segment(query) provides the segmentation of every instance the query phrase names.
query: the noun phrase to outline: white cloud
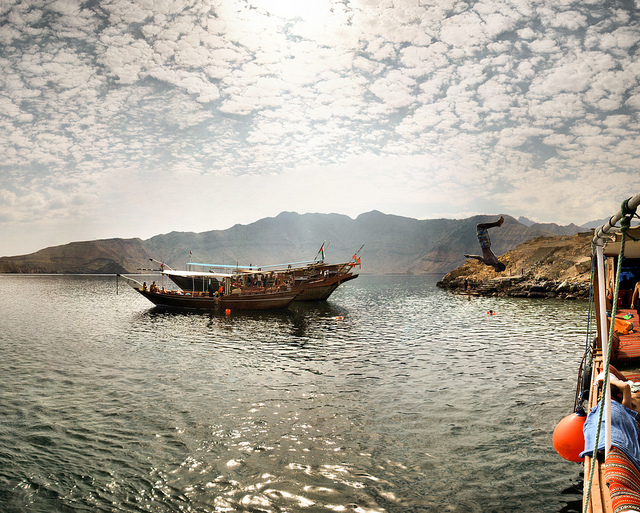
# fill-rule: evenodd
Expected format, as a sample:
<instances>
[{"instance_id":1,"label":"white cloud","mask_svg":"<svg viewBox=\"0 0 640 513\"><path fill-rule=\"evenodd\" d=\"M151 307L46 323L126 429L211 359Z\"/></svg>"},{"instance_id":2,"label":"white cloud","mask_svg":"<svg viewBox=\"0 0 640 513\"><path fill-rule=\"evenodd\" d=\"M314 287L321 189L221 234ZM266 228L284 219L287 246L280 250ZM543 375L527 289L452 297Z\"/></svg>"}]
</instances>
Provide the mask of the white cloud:
<instances>
[{"instance_id":1,"label":"white cloud","mask_svg":"<svg viewBox=\"0 0 640 513\"><path fill-rule=\"evenodd\" d=\"M639 162L640 60L637 55L640 31L629 10L594 2L537 2L485 0L476 3L355 0L349 3L218 0L206 3L177 0L115 0L95 6L64 0L39 4L14 3L0 7L0 155L1 218L12 222L45 221L48 208L62 225L78 230L72 212L88 214L87 200L105 210L156 209L134 192L126 204L98 191L113 178L129 180L140 190L153 180L153 196L168 199L186 183L191 187L248 185L271 192L277 202L254 200L251 220L283 210L317 210L328 201L321 195L299 203L277 192L314 186L332 199L333 210L342 211L347 201L329 186L346 173L354 186L367 192L351 207L427 217L434 212L474 212L478 205L496 205L495 211L514 209L535 187L569 189L562 176L570 169L576 179L589 180L599 172L635 175ZM561 214L544 198L527 203L540 210L535 219L579 223L587 212L577 206ZM497 175L510 194L482 188ZM187 230L189 221L177 208L173 212ZM240 211L230 202L222 207L239 217ZM87 222L86 226L107 230L104 224ZM194 202L209 204L203 191Z\"/></svg>"}]
</instances>

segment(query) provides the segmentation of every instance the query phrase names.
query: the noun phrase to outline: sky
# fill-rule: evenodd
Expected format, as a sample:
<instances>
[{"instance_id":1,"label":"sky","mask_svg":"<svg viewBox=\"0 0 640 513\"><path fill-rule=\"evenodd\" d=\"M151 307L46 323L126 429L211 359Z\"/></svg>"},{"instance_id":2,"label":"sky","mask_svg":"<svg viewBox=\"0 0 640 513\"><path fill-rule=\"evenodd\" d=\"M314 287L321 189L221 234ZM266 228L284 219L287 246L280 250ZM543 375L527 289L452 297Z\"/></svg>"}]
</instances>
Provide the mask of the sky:
<instances>
[{"instance_id":1,"label":"sky","mask_svg":"<svg viewBox=\"0 0 640 513\"><path fill-rule=\"evenodd\" d=\"M581 224L615 214L623 200L640 192L640 1L583 0L90 0L0 0L0 256L17 255L68 242L116 237L148 237L177 230L200 232L250 223L285 211L345 214L353 218L372 210L419 219L465 218L478 214L506 214L542 222Z\"/></svg>"}]
</instances>

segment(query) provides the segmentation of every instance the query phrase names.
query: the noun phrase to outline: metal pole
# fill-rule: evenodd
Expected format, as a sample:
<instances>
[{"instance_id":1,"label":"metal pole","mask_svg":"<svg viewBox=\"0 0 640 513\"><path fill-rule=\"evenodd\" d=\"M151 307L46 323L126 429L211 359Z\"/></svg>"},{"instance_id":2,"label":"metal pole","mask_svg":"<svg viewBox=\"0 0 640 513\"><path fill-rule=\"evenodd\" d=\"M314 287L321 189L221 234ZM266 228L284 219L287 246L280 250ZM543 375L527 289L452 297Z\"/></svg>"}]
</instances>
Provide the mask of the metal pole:
<instances>
[{"instance_id":1,"label":"metal pole","mask_svg":"<svg viewBox=\"0 0 640 513\"><path fill-rule=\"evenodd\" d=\"M602 348L602 354L606 355L608 351L608 336L606 306L606 293L604 273L604 266L603 243L602 239L598 239L596 250L598 277L599 314L600 336ZM608 454L610 449L611 443L611 387L607 386L605 392L605 458ZM606 384L610 383L608 376L609 368L603 370L607 375Z\"/></svg>"},{"instance_id":2,"label":"metal pole","mask_svg":"<svg viewBox=\"0 0 640 513\"><path fill-rule=\"evenodd\" d=\"M593 239L593 243L597 245L597 240L601 238L612 229L617 222L622 218L622 211L620 210L604 225L601 226L595 231ZM640 204L640 192L633 197L629 199L628 203L628 207L632 210L636 209Z\"/></svg>"}]
</instances>

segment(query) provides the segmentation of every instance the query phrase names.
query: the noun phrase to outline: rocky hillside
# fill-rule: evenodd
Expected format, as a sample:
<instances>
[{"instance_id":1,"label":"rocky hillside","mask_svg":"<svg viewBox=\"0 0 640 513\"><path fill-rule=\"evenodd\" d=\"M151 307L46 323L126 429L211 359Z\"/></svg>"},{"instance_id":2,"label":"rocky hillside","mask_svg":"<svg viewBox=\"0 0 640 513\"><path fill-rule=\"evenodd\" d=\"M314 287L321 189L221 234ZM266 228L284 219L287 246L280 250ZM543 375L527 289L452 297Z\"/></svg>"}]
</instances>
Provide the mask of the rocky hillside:
<instances>
[{"instance_id":1,"label":"rocky hillside","mask_svg":"<svg viewBox=\"0 0 640 513\"><path fill-rule=\"evenodd\" d=\"M149 267L149 254L145 248L142 239L109 239L103 240L80 242L76 242L60 246L50 247L29 255L10 257L4 257L0 259L0 272L7 273L46 273L79 274L93 273L104 274L113 274L125 272L132 272L141 267Z\"/></svg>"},{"instance_id":2,"label":"rocky hillside","mask_svg":"<svg viewBox=\"0 0 640 513\"><path fill-rule=\"evenodd\" d=\"M591 232L584 232L571 236L541 236L520 244L498 258L506 265L506 270L498 274L491 268L475 260L469 260L462 266L449 273L438 283L439 287L460 292L482 295L492 295L516 297L555 297L572 299L588 297L591 271Z\"/></svg>"}]
</instances>

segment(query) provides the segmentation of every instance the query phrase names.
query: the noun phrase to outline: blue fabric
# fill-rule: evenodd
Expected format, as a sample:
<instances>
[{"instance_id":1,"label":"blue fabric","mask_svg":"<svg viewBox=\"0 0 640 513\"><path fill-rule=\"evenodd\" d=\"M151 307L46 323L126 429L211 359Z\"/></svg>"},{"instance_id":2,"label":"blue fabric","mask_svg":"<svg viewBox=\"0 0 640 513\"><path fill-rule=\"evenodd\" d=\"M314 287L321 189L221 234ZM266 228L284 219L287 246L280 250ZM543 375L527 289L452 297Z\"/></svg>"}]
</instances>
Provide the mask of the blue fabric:
<instances>
[{"instance_id":1,"label":"blue fabric","mask_svg":"<svg viewBox=\"0 0 640 513\"><path fill-rule=\"evenodd\" d=\"M611 445L621 449L640 471L640 452L638 418L638 414L634 411L625 407L616 401L611 400ZM591 456L593 453L600 403L590 411L583 427L585 442L585 449L580 455L580 457ZM605 449L605 417L603 415L598 448L599 451Z\"/></svg>"},{"instance_id":2,"label":"blue fabric","mask_svg":"<svg viewBox=\"0 0 640 513\"><path fill-rule=\"evenodd\" d=\"M486 249L491 247L491 243L487 228L477 228L477 237L479 242L482 249Z\"/></svg>"}]
</instances>

